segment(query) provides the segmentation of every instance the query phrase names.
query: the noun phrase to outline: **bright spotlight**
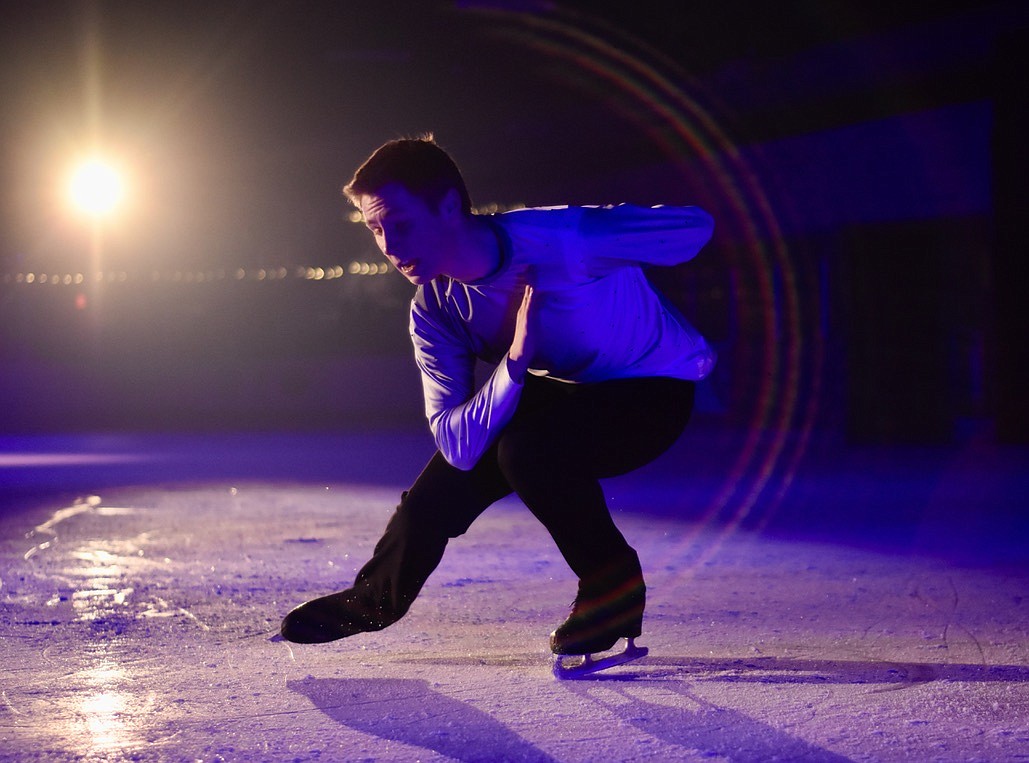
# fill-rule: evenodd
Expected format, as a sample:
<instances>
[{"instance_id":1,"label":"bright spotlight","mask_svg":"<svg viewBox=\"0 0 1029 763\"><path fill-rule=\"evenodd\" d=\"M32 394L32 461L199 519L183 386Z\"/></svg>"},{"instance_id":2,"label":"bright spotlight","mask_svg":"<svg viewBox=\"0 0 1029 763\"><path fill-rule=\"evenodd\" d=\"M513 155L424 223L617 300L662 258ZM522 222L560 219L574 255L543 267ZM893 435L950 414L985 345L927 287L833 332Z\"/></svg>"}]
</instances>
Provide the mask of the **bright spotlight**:
<instances>
[{"instance_id":1,"label":"bright spotlight","mask_svg":"<svg viewBox=\"0 0 1029 763\"><path fill-rule=\"evenodd\" d=\"M124 197L124 184L121 176L115 168L102 160L92 159L81 164L72 174L68 188L70 200L77 209L93 217L105 217L115 210Z\"/></svg>"}]
</instances>

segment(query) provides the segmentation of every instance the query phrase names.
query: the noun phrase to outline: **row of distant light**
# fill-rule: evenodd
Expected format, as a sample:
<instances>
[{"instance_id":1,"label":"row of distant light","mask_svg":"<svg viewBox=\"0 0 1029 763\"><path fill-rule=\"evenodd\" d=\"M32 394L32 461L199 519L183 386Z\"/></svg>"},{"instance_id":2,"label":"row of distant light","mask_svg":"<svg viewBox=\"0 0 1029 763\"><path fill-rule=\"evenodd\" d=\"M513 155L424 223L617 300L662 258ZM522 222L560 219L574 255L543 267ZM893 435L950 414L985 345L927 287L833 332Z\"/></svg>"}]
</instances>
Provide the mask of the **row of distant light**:
<instances>
[{"instance_id":1,"label":"row of distant light","mask_svg":"<svg viewBox=\"0 0 1029 763\"><path fill-rule=\"evenodd\" d=\"M389 266L386 262L371 263L354 261L345 267L339 265L325 268L302 266L292 268L250 269L239 268L235 270L152 272L149 277L150 282L199 283L225 281L286 281L291 275L294 280L320 281L337 279L348 275L357 276L380 275L389 272ZM95 272L91 279L81 272L60 274L36 273L8 273L3 276L3 284L50 285L80 285L90 280L95 283L118 283L137 282L146 278L142 274L125 271Z\"/></svg>"},{"instance_id":2,"label":"row of distant light","mask_svg":"<svg viewBox=\"0 0 1029 763\"><path fill-rule=\"evenodd\" d=\"M386 262L374 262L352 261L345 268L340 265L325 268L304 266L250 269L239 268L232 272L221 269L214 271L183 271L165 272L153 271L150 275L149 282L198 283L225 281L283 281L289 279L291 274L294 280L322 281L341 278L347 275L384 275L391 269ZM71 273L5 273L2 280L4 284L18 284L33 285L46 284L71 286L84 284L88 279L95 283L118 283L137 282L145 279L144 274L125 271L95 272L91 279L81 272ZM492 203L475 209L476 214L493 214L523 208L525 204L503 205ZM354 211L350 218L352 222L361 222L360 212Z\"/></svg>"}]
</instances>

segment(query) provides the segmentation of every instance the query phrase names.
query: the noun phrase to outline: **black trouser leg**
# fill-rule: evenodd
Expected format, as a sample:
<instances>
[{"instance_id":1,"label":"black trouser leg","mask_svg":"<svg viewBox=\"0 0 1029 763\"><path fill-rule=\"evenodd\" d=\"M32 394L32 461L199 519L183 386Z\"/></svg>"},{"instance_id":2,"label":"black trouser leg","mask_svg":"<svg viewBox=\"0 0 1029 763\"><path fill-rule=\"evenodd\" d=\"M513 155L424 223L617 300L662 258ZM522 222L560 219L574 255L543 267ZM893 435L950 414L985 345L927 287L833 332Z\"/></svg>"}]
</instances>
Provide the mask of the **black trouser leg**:
<instances>
[{"instance_id":1,"label":"black trouser leg","mask_svg":"<svg viewBox=\"0 0 1029 763\"><path fill-rule=\"evenodd\" d=\"M664 451L681 435L692 410L694 383L660 378L645 378L612 381L588 385L570 385L541 380L526 386L522 405L497 442L497 462L508 483L550 533L571 569L582 580L606 576L612 568L634 565L635 554L611 518L599 480L631 471L650 462Z\"/></svg>"},{"instance_id":2,"label":"black trouser leg","mask_svg":"<svg viewBox=\"0 0 1029 763\"><path fill-rule=\"evenodd\" d=\"M449 538L462 534L484 509L511 491L488 458L471 471L460 471L451 466L437 453L430 461L411 489L404 494L369 560L358 573L351 588L306 602L287 614L279 631L286 640L303 643L321 643L389 626L406 614L428 577L439 564Z\"/></svg>"},{"instance_id":3,"label":"black trouser leg","mask_svg":"<svg viewBox=\"0 0 1029 763\"><path fill-rule=\"evenodd\" d=\"M646 589L638 556L612 521L599 480L637 469L667 449L680 435L692 411L694 386L689 382L654 378L613 381L592 385L533 384L522 392L528 399L498 440L498 462L510 485L552 535L566 561L579 578L579 588L571 615L551 635L551 649L558 654L584 654L607 650L620 638L641 635Z\"/></svg>"},{"instance_id":4,"label":"black trouser leg","mask_svg":"<svg viewBox=\"0 0 1029 763\"><path fill-rule=\"evenodd\" d=\"M372 557L358 573L353 587L361 599L378 612L384 620L396 621L406 613L427 579L439 564L449 539L463 534L475 519L490 505L512 491L488 460L467 472L455 469L437 452L410 490L406 492L375 548Z\"/></svg>"}]
</instances>

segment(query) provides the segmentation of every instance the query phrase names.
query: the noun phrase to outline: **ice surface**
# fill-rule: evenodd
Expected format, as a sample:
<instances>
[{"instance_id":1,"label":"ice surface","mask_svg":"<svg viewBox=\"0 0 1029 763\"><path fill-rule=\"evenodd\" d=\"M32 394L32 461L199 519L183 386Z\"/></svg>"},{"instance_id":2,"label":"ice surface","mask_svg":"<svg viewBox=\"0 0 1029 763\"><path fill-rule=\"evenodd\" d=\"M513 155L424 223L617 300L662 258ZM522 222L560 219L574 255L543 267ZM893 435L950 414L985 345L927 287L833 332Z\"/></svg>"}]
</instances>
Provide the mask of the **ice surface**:
<instances>
[{"instance_id":1,"label":"ice surface","mask_svg":"<svg viewBox=\"0 0 1029 763\"><path fill-rule=\"evenodd\" d=\"M664 500L666 507L697 490L676 470L611 484L619 523L642 557L650 591L643 639L650 656L587 681L554 681L546 636L566 613L576 585L545 534L519 502L510 499L485 514L464 537L457 539L408 616L392 628L331 644L304 646L271 641L282 615L301 600L343 587L367 557L404 486L380 472L367 481L341 467L339 481L309 464L302 479L262 468L277 459L273 444L249 476L227 469L192 469L148 471L73 473L82 490L71 496L64 476L53 489L21 473L20 491L0 515L0 758L16 760L344 760L348 761L845 760L1024 760L1029 744L1029 570L1008 549L1000 563L946 551L984 528L986 504L976 505L971 527L960 523L952 503L912 527L886 523L900 543L875 544L832 529L823 517L817 533L781 523L757 532L699 520L698 513L637 510L642 503ZM802 501L838 499L825 475L784 498L783 518ZM876 485L858 481L846 489L876 493ZM407 457L385 447L395 465ZM227 447L223 465L240 457Z\"/></svg>"}]
</instances>

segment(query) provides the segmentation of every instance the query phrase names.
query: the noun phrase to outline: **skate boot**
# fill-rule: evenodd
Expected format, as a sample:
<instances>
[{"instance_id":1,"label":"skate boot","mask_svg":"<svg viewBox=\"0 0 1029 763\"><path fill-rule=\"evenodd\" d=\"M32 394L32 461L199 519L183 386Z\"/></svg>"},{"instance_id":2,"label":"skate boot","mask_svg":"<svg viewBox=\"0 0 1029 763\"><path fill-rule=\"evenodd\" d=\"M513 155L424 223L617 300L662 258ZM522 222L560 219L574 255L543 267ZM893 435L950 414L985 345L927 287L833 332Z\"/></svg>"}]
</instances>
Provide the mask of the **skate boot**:
<instances>
[{"instance_id":1,"label":"skate boot","mask_svg":"<svg viewBox=\"0 0 1029 763\"><path fill-rule=\"evenodd\" d=\"M344 638L364 632L380 630L392 624L397 619L367 605L353 588L344 591L317 598L300 605L288 613L282 622L280 632L283 639L296 643L324 643Z\"/></svg>"},{"instance_id":2,"label":"skate boot","mask_svg":"<svg viewBox=\"0 0 1029 763\"><path fill-rule=\"evenodd\" d=\"M638 562L634 561L588 581L580 581L578 592L570 615L550 636L551 650L558 655L584 655L609 650L621 638L635 638L640 636L645 605L645 586Z\"/></svg>"}]
</instances>

